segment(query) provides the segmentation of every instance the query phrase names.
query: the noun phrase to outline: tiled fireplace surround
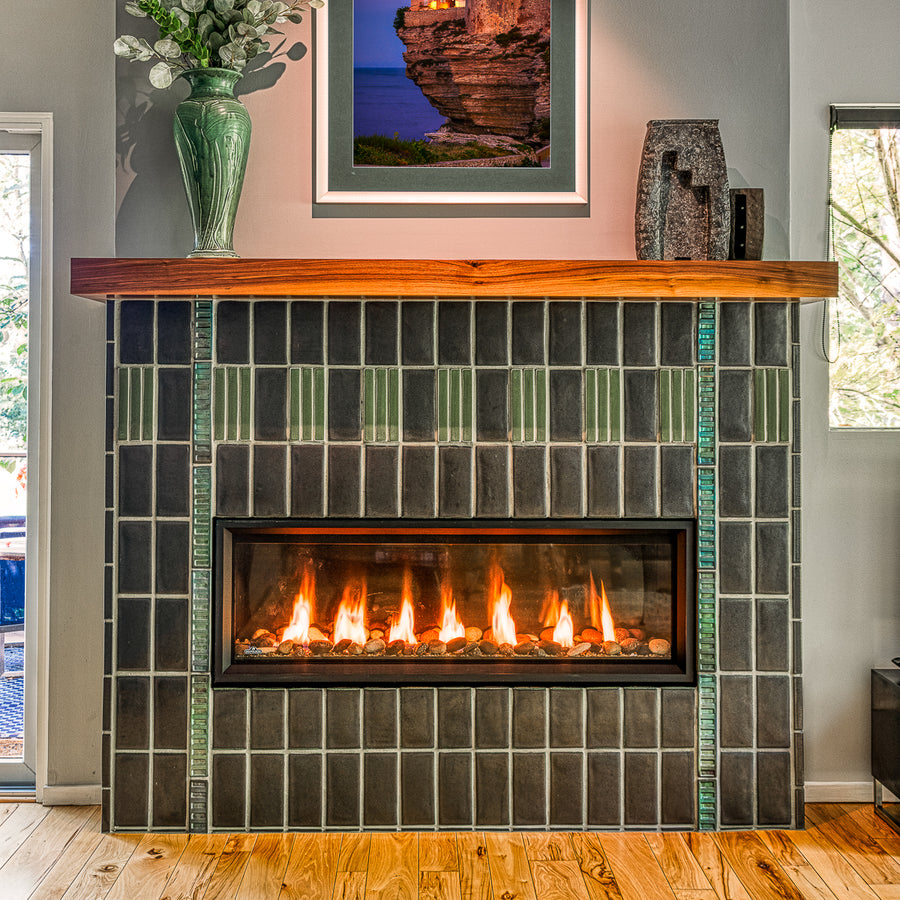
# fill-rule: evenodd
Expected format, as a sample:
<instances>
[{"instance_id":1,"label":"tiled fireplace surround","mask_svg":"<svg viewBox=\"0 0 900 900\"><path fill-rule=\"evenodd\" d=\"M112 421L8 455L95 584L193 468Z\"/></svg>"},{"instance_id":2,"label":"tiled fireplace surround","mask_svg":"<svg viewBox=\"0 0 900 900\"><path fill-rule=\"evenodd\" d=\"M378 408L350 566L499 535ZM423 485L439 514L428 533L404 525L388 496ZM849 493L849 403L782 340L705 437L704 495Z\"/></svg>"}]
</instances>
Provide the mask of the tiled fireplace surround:
<instances>
[{"instance_id":1,"label":"tiled fireplace surround","mask_svg":"<svg viewBox=\"0 0 900 900\"><path fill-rule=\"evenodd\" d=\"M802 722L800 685L798 308L796 302L646 301L126 299L108 302L107 530L103 763L104 825L114 830L438 829L771 827L802 823ZM211 517L216 516L698 518L698 677L696 686L253 688L210 688Z\"/></svg>"}]
</instances>

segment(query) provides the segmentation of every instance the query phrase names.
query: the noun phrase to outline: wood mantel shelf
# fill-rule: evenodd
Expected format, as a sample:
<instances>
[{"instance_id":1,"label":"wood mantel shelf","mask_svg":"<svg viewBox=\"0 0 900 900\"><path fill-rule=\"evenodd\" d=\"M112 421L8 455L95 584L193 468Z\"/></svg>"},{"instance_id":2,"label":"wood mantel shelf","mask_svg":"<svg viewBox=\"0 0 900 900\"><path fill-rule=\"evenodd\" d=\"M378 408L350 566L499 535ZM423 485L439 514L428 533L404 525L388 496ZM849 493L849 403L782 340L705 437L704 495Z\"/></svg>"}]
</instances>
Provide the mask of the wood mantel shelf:
<instances>
[{"instance_id":1,"label":"wood mantel shelf","mask_svg":"<svg viewBox=\"0 0 900 900\"><path fill-rule=\"evenodd\" d=\"M71 293L101 301L114 297L321 297L476 297L617 298L622 297L667 298L796 298L815 299L837 295L837 265L828 262L686 261L495 260L233 259L75 258L71 265Z\"/></svg>"}]
</instances>

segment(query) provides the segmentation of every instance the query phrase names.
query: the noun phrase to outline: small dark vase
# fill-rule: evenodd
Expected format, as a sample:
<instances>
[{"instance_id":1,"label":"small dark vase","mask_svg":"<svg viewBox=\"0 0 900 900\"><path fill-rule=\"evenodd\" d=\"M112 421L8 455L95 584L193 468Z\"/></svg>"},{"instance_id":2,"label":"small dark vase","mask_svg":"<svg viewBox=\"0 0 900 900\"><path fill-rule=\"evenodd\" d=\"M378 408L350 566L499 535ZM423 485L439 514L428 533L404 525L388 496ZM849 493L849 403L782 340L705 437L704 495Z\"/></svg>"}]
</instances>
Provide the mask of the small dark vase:
<instances>
[{"instance_id":1,"label":"small dark vase","mask_svg":"<svg viewBox=\"0 0 900 900\"><path fill-rule=\"evenodd\" d=\"M176 107L174 123L175 141L192 218L194 233L194 248L188 257L238 257L233 248L233 229L242 188L250 144L251 124L248 112L234 96L234 88L241 76L239 71L219 68L199 68L185 71L181 75L191 86L191 94Z\"/></svg>"}]
</instances>

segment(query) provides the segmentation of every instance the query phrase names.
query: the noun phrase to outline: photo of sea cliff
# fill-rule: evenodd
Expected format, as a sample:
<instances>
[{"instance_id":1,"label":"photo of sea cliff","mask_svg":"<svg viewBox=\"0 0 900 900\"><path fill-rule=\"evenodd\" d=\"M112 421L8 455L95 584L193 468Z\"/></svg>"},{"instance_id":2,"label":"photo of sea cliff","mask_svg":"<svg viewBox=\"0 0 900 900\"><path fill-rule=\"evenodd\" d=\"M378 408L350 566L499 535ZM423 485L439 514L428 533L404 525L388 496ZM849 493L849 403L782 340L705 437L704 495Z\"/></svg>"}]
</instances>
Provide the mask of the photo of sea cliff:
<instances>
[{"instance_id":1,"label":"photo of sea cliff","mask_svg":"<svg viewBox=\"0 0 900 900\"><path fill-rule=\"evenodd\" d=\"M353 42L354 64L353 102L354 166L411 166L530 167L550 165L550 0L411 0L409 6L397 8L397 0L353 0Z\"/></svg>"}]
</instances>

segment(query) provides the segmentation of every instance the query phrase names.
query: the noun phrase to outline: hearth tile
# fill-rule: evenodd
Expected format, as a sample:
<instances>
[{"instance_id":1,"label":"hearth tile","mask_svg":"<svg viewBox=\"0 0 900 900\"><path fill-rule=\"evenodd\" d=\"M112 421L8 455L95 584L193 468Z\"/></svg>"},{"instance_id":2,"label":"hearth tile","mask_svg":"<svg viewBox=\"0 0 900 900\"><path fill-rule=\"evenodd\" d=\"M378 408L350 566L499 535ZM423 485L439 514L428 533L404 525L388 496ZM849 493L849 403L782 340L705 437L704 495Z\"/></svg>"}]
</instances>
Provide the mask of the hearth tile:
<instances>
[{"instance_id":1,"label":"hearth tile","mask_svg":"<svg viewBox=\"0 0 900 900\"><path fill-rule=\"evenodd\" d=\"M360 337L361 305L359 301L329 301L327 308L327 319L328 363L332 365L349 365L358 366L360 362Z\"/></svg>"},{"instance_id":2,"label":"hearth tile","mask_svg":"<svg viewBox=\"0 0 900 900\"><path fill-rule=\"evenodd\" d=\"M157 829L185 829L187 825L187 756L183 754L153 754L153 807L152 828Z\"/></svg>"},{"instance_id":3,"label":"hearth tile","mask_svg":"<svg viewBox=\"0 0 900 900\"><path fill-rule=\"evenodd\" d=\"M792 726L796 732L802 732L804 727L803 718L803 678L795 675L792 679L792 697L793 701L792 705L793 719ZM802 778L797 780L802 782Z\"/></svg>"},{"instance_id":4,"label":"hearth tile","mask_svg":"<svg viewBox=\"0 0 900 900\"><path fill-rule=\"evenodd\" d=\"M549 824L553 826L571 826L580 828L584 820L583 803L583 755L579 753L557 753L550 753L550 776L549 793L550 797Z\"/></svg>"},{"instance_id":5,"label":"hearth tile","mask_svg":"<svg viewBox=\"0 0 900 900\"><path fill-rule=\"evenodd\" d=\"M399 514L398 483L399 451L397 447L367 446L365 450L365 493L366 515L373 517L396 518Z\"/></svg>"},{"instance_id":6,"label":"hearth tile","mask_svg":"<svg viewBox=\"0 0 900 900\"><path fill-rule=\"evenodd\" d=\"M694 443L697 438L696 430L697 418L697 386L695 369L660 369L659 376L660 420L660 441L664 443Z\"/></svg>"},{"instance_id":7,"label":"hearth tile","mask_svg":"<svg viewBox=\"0 0 900 900\"><path fill-rule=\"evenodd\" d=\"M361 448L356 446L329 446L328 451L328 515L355 517L360 515L360 486Z\"/></svg>"},{"instance_id":8,"label":"hearth tile","mask_svg":"<svg viewBox=\"0 0 900 900\"><path fill-rule=\"evenodd\" d=\"M509 691L504 688L480 688L475 690L475 745L476 749L503 748L509 747Z\"/></svg>"},{"instance_id":9,"label":"hearth tile","mask_svg":"<svg viewBox=\"0 0 900 900\"><path fill-rule=\"evenodd\" d=\"M248 692L244 690L217 690L212 691L213 706L212 717L212 749L241 749L247 747L247 704Z\"/></svg>"},{"instance_id":10,"label":"hearth tile","mask_svg":"<svg viewBox=\"0 0 900 900\"><path fill-rule=\"evenodd\" d=\"M437 692L438 710L438 747L443 748L472 747L472 691L467 688L439 688Z\"/></svg>"},{"instance_id":11,"label":"hearth tile","mask_svg":"<svg viewBox=\"0 0 900 900\"><path fill-rule=\"evenodd\" d=\"M185 517L190 515L190 449L188 445L174 445L162 444L157 446L156 473L156 515L160 516ZM120 502L119 515L130 515L123 511ZM129 449L139 449L132 447L121 447L120 452ZM149 478L150 467L148 463L146 476ZM138 515L145 515L150 513L138 513Z\"/></svg>"},{"instance_id":12,"label":"hearth tile","mask_svg":"<svg viewBox=\"0 0 900 900\"><path fill-rule=\"evenodd\" d=\"M391 441L398 441L400 434L400 371L395 368L366 368L363 373L363 440L368 443Z\"/></svg>"},{"instance_id":13,"label":"hearth tile","mask_svg":"<svg viewBox=\"0 0 900 900\"><path fill-rule=\"evenodd\" d=\"M191 437L191 371L187 367L176 369L158 369L157 374L158 381L157 414L157 439L161 441L188 441Z\"/></svg>"},{"instance_id":14,"label":"hearth tile","mask_svg":"<svg viewBox=\"0 0 900 900\"><path fill-rule=\"evenodd\" d=\"M657 328L656 319L657 307L655 303L641 302L625 302L622 306L623 366L653 366L657 364Z\"/></svg>"},{"instance_id":15,"label":"hearth tile","mask_svg":"<svg viewBox=\"0 0 900 900\"><path fill-rule=\"evenodd\" d=\"M157 595L166 594L186 595L189 590L190 552L190 522L158 520L156 524L156 571L155 586Z\"/></svg>"},{"instance_id":16,"label":"hearth tile","mask_svg":"<svg viewBox=\"0 0 900 900\"><path fill-rule=\"evenodd\" d=\"M508 441L510 432L508 405L509 372L505 370L476 370L476 437L478 441Z\"/></svg>"},{"instance_id":17,"label":"hearth tile","mask_svg":"<svg viewBox=\"0 0 900 900\"><path fill-rule=\"evenodd\" d=\"M580 688L551 688L549 692L549 730L550 746L555 748L572 747L580 747L584 745L584 714L583 710L584 694Z\"/></svg>"},{"instance_id":18,"label":"hearth tile","mask_svg":"<svg viewBox=\"0 0 900 900\"><path fill-rule=\"evenodd\" d=\"M745 366L750 364L751 322L749 305L744 302L721 302L719 306L719 365L724 366Z\"/></svg>"},{"instance_id":19,"label":"hearth tile","mask_svg":"<svg viewBox=\"0 0 900 900\"><path fill-rule=\"evenodd\" d=\"M475 365L494 365L507 366L509 361L508 346L508 307L506 303L494 301L475 301Z\"/></svg>"},{"instance_id":20,"label":"hearth tile","mask_svg":"<svg viewBox=\"0 0 900 900\"><path fill-rule=\"evenodd\" d=\"M719 589L722 594L748 594L752 591L751 557L752 523L740 522L719 522Z\"/></svg>"},{"instance_id":21,"label":"hearth tile","mask_svg":"<svg viewBox=\"0 0 900 900\"><path fill-rule=\"evenodd\" d=\"M758 821L761 826L791 827L791 805L793 790L791 775L790 753L774 752L772 753L760 753L757 760L758 776L758 785L756 793L758 804Z\"/></svg>"},{"instance_id":22,"label":"hearth tile","mask_svg":"<svg viewBox=\"0 0 900 900\"><path fill-rule=\"evenodd\" d=\"M145 750L149 748L150 720L150 677L121 676L116 679L115 690L116 712L116 737L115 742L117 750Z\"/></svg>"},{"instance_id":23,"label":"hearth tile","mask_svg":"<svg viewBox=\"0 0 900 900\"><path fill-rule=\"evenodd\" d=\"M526 301L517 301L512 304L512 365L525 366L534 365L541 366L546 365L544 304L540 302Z\"/></svg>"},{"instance_id":24,"label":"hearth tile","mask_svg":"<svg viewBox=\"0 0 900 900\"><path fill-rule=\"evenodd\" d=\"M337 753L326 755L326 826L331 827L358 828L360 824L360 758L359 754Z\"/></svg>"},{"instance_id":25,"label":"hearth tile","mask_svg":"<svg viewBox=\"0 0 900 900\"><path fill-rule=\"evenodd\" d=\"M582 442L584 438L583 403L584 392L582 372L573 370L549 370L549 427L551 440L563 442Z\"/></svg>"},{"instance_id":26,"label":"hearth tile","mask_svg":"<svg viewBox=\"0 0 900 900\"><path fill-rule=\"evenodd\" d=\"M289 754L288 759L288 794L287 827L293 829L318 829L322 823L322 756L314 754Z\"/></svg>"},{"instance_id":27,"label":"hearth tile","mask_svg":"<svg viewBox=\"0 0 900 900\"><path fill-rule=\"evenodd\" d=\"M365 365L396 365L398 360L398 303L394 301L368 301L365 305Z\"/></svg>"},{"instance_id":28,"label":"hearth tile","mask_svg":"<svg viewBox=\"0 0 900 900\"><path fill-rule=\"evenodd\" d=\"M721 599L719 606L719 664L722 671L748 671L753 669L753 650L752 646L753 624L753 601L748 599Z\"/></svg>"},{"instance_id":29,"label":"hearth tile","mask_svg":"<svg viewBox=\"0 0 900 900\"><path fill-rule=\"evenodd\" d=\"M258 365L285 365L287 361L287 305L282 301L264 301L258 300L253 303L253 362Z\"/></svg>"},{"instance_id":30,"label":"hearth tile","mask_svg":"<svg viewBox=\"0 0 900 900\"><path fill-rule=\"evenodd\" d=\"M149 796L149 755L144 753L138 754L117 753L115 757L115 783L113 825L118 829L146 829L148 824Z\"/></svg>"},{"instance_id":31,"label":"hearth tile","mask_svg":"<svg viewBox=\"0 0 900 900\"><path fill-rule=\"evenodd\" d=\"M582 304L577 302L554 302L549 305L549 364L563 366L580 366L582 362Z\"/></svg>"},{"instance_id":32,"label":"hearth tile","mask_svg":"<svg viewBox=\"0 0 900 900\"><path fill-rule=\"evenodd\" d=\"M430 753L402 753L401 758L401 823L404 828L431 826L435 825L435 784L434 755Z\"/></svg>"},{"instance_id":33,"label":"hearth tile","mask_svg":"<svg viewBox=\"0 0 900 900\"><path fill-rule=\"evenodd\" d=\"M791 728L791 718L790 714L791 698L790 675L783 676L759 676L756 680L757 706L756 712L757 726L757 746L761 748L790 748Z\"/></svg>"},{"instance_id":34,"label":"hearth tile","mask_svg":"<svg viewBox=\"0 0 900 900\"><path fill-rule=\"evenodd\" d=\"M258 445L253 445L253 515L259 517L283 517L287 514L286 493L287 447L276 445Z\"/></svg>"},{"instance_id":35,"label":"hearth tile","mask_svg":"<svg viewBox=\"0 0 900 900\"><path fill-rule=\"evenodd\" d=\"M250 331L250 304L243 301L235 301L219 300L216 305L216 325L215 329L216 345L216 362L220 365L228 364L247 365L250 361L250 349L249 345Z\"/></svg>"},{"instance_id":36,"label":"hearth tile","mask_svg":"<svg viewBox=\"0 0 900 900\"><path fill-rule=\"evenodd\" d=\"M791 569L791 614L794 619L802 619L802 604L801 577L802 571L800 565L793 565Z\"/></svg>"},{"instance_id":37,"label":"hearth tile","mask_svg":"<svg viewBox=\"0 0 900 900\"><path fill-rule=\"evenodd\" d=\"M397 799L399 791L398 780L398 755L393 753L366 753L364 757L364 777L363 826L367 828L393 826L398 825Z\"/></svg>"},{"instance_id":38,"label":"hearth tile","mask_svg":"<svg viewBox=\"0 0 900 900\"><path fill-rule=\"evenodd\" d=\"M284 811L283 807L284 795L284 775L285 757L279 754L250 754L250 810L249 825L251 829L279 829L283 828Z\"/></svg>"},{"instance_id":39,"label":"hearth tile","mask_svg":"<svg viewBox=\"0 0 900 900\"><path fill-rule=\"evenodd\" d=\"M515 748L537 748L546 746L547 736L547 691L542 688L513 688L512 742Z\"/></svg>"},{"instance_id":40,"label":"hearth tile","mask_svg":"<svg viewBox=\"0 0 900 900\"><path fill-rule=\"evenodd\" d=\"M694 480L694 452L692 447L681 447L663 446L660 450L660 507L662 517L686 518L694 516L695 485Z\"/></svg>"},{"instance_id":41,"label":"hearth tile","mask_svg":"<svg viewBox=\"0 0 900 900\"><path fill-rule=\"evenodd\" d=\"M530 753L518 752L513 754L513 825L517 827L538 826L546 825L547 816L546 801L546 766L544 753Z\"/></svg>"},{"instance_id":42,"label":"hearth tile","mask_svg":"<svg viewBox=\"0 0 900 900\"><path fill-rule=\"evenodd\" d=\"M255 375L254 435L256 441L284 441L288 438L287 421L287 371L283 368L256 368ZM358 373L341 372L331 374L335 382L329 412L330 431L333 439L358 439L359 433L350 434L352 418L344 418L344 404L335 401L335 397L343 398L345 391L353 396L353 379L347 381L346 376L350 374L355 375L355 413L358 423L359 403ZM343 437L345 428L347 436Z\"/></svg>"},{"instance_id":43,"label":"hearth tile","mask_svg":"<svg viewBox=\"0 0 900 900\"><path fill-rule=\"evenodd\" d=\"M615 688L590 688L586 690L587 708L587 720L586 745L590 748L616 748L621 746L621 691Z\"/></svg>"},{"instance_id":44,"label":"hearth tile","mask_svg":"<svg viewBox=\"0 0 900 900\"><path fill-rule=\"evenodd\" d=\"M748 675L722 675L719 680L719 690L720 742L722 747L733 748L748 748L753 746L754 736L753 677Z\"/></svg>"},{"instance_id":45,"label":"hearth tile","mask_svg":"<svg viewBox=\"0 0 900 900\"><path fill-rule=\"evenodd\" d=\"M584 379L585 428L587 443L597 443L621 440L621 419L622 415L620 391L621 374L619 369L591 368L585 370Z\"/></svg>"},{"instance_id":46,"label":"hearth tile","mask_svg":"<svg viewBox=\"0 0 900 900\"><path fill-rule=\"evenodd\" d=\"M471 304L466 301L444 301L438 305L438 365L471 365Z\"/></svg>"},{"instance_id":47,"label":"hearth tile","mask_svg":"<svg viewBox=\"0 0 900 900\"><path fill-rule=\"evenodd\" d=\"M323 343L324 329L324 304L320 301L290 301L290 361L292 365L322 365L324 361Z\"/></svg>"},{"instance_id":48,"label":"hearth tile","mask_svg":"<svg viewBox=\"0 0 900 900\"><path fill-rule=\"evenodd\" d=\"M118 670L131 671L141 671L150 669L150 615L151 601L146 598L132 598L120 597L117 602L117 621L116 666Z\"/></svg>"},{"instance_id":49,"label":"hearth tile","mask_svg":"<svg viewBox=\"0 0 900 900\"><path fill-rule=\"evenodd\" d=\"M435 691L430 688L402 688L400 692L400 746L405 749L414 748L433 748L435 743L434 727L435 709Z\"/></svg>"},{"instance_id":50,"label":"hearth tile","mask_svg":"<svg viewBox=\"0 0 900 900\"><path fill-rule=\"evenodd\" d=\"M742 446L723 446L719 448L719 477L718 481L719 515L724 518L750 518L753 513L752 480L751 476L752 464L752 449L750 445Z\"/></svg>"},{"instance_id":51,"label":"hearth tile","mask_svg":"<svg viewBox=\"0 0 900 900\"><path fill-rule=\"evenodd\" d=\"M363 714L364 734L363 745L365 749L375 749L394 748L398 747L397 718L397 690L392 688L366 688L363 694Z\"/></svg>"},{"instance_id":52,"label":"hearth tile","mask_svg":"<svg viewBox=\"0 0 900 900\"><path fill-rule=\"evenodd\" d=\"M695 305L691 303L664 302L660 307L660 363L664 366L681 366L690 367L694 365L695 329L694 311Z\"/></svg>"},{"instance_id":53,"label":"hearth tile","mask_svg":"<svg viewBox=\"0 0 900 900\"><path fill-rule=\"evenodd\" d=\"M150 300L129 300L120 302L119 331L119 360L121 365L153 364L154 360L154 302Z\"/></svg>"},{"instance_id":54,"label":"hearth tile","mask_svg":"<svg viewBox=\"0 0 900 900\"><path fill-rule=\"evenodd\" d=\"M326 691L326 744L326 748L358 748L360 744L360 692L356 689L338 689Z\"/></svg>"},{"instance_id":55,"label":"hearth tile","mask_svg":"<svg viewBox=\"0 0 900 900\"><path fill-rule=\"evenodd\" d=\"M471 369L449 368L444 367L437 370L437 423L438 427L437 438L439 442L471 442L473 431L473 378Z\"/></svg>"},{"instance_id":56,"label":"hearth tile","mask_svg":"<svg viewBox=\"0 0 900 900\"><path fill-rule=\"evenodd\" d=\"M657 483L657 446L625 446L624 451L624 508L626 517L651 518L657 515L657 505L659 494Z\"/></svg>"},{"instance_id":57,"label":"hearth tile","mask_svg":"<svg viewBox=\"0 0 900 900\"><path fill-rule=\"evenodd\" d=\"M475 758L475 779L476 827L504 827L509 825L509 756L505 753L476 753Z\"/></svg>"},{"instance_id":58,"label":"hearth tile","mask_svg":"<svg viewBox=\"0 0 900 900\"><path fill-rule=\"evenodd\" d=\"M583 518L583 492L584 488L583 459L583 448L579 447L550 447L550 476L551 516L571 518Z\"/></svg>"},{"instance_id":59,"label":"hearth tile","mask_svg":"<svg viewBox=\"0 0 900 900\"><path fill-rule=\"evenodd\" d=\"M212 760L212 782L211 827L216 828L238 830L243 830L246 826L246 757L242 754L214 754Z\"/></svg>"},{"instance_id":60,"label":"hearth tile","mask_svg":"<svg viewBox=\"0 0 900 900\"><path fill-rule=\"evenodd\" d=\"M546 501L546 452L544 447L535 447L513 446L513 497L514 517L544 518L547 514Z\"/></svg>"},{"instance_id":61,"label":"hearth tile","mask_svg":"<svg viewBox=\"0 0 900 900\"><path fill-rule=\"evenodd\" d=\"M249 515L249 445L220 445L216 452L216 515L223 516L241 517Z\"/></svg>"},{"instance_id":62,"label":"hearth tile","mask_svg":"<svg viewBox=\"0 0 900 900\"><path fill-rule=\"evenodd\" d=\"M696 824L695 801L695 762L693 753L685 752L666 752L661 755L661 825L692 826Z\"/></svg>"},{"instance_id":63,"label":"hearth tile","mask_svg":"<svg viewBox=\"0 0 900 900\"><path fill-rule=\"evenodd\" d=\"M428 366L434 364L434 303L430 301L405 301L400 304L401 316L401 361L403 365L423 365Z\"/></svg>"},{"instance_id":64,"label":"hearth tile","mask_svg":"<svg viewBox=\"0 0 900 900\"><path fill-rule=\"evenodd\" d=\"M292 749L322 748L323 735L323 690L311 689L292 689L288 691L288 746Z\"/></svg>"},{"instance_id":65,"label":"hearth tile","mask_svg":"<svg viewBox=\"0 0 900 900\"><path fill-rule=\"evenodd\" d=\"M250 747L254 750L280 749L284 748L285 714L285 692L281 690L255 689L250 691Z\"/></svg>"},{"instance_id":66,"label":"hearth tile","mask_svg":"<svg viewBox=\"0 0 900 900\"><path fill-rule=\"evenodd\" d=\"M646 370L625 370L623 374L624 384L624 440L629 441L638 441L653 442L657 441L659 420L658 411L658 375L656 371Z\"/></svg>"},{"instance_id":67,"label":"hearth tile","mask_svg":"<svg viewBox=\"0 0 900 900\"><path fill-rule=\"evenodd\" d=\"M402 511L404 516L415 518L432 518L435 514L435 450L431 447L407 447L402 449Z\"/></svg>"},{"instance_id":68,"label":"hearth tile","mask_svg":"<svg viewBox=\"0 0 900 900\"><path fill-rule=\"evenodd\" d=\"M779 599L767 600L759 599L756 603L757 624L756 643L756 668L760 671L772 671L785 672L789 671L790 618L788 601Z\"/></svg>"},{"instance_id":69,"label":"hearth tile","mask_svg":"<svg viewBox=\"0 0 900 900\"><path fill-rule=\"evenodd\" d=\"M625 748L638 748L657 747L659 742L658 727L659 712L658 697L659 692L655 689L628 688L623 691L624 699L623 734Z\"/></svg>"},{"instance_id":70,"label":"hearth tile","mask_svg":"<svg viewBox=\"0 0 900 900\"><path fill-rule=\"evenodd\" d=\"M439 451L439 515L456 518L467 518L472 516L472 459L473 455L471 447L441 447Z\"/></svg>"},{"instance_id":71,"label":"hearth tile","mask_svg":"<svg viewBox=\"0 0 900 900\"><path fill-rule=\"evenodd\" d=\"M752 438L751 407L751 393L752 385L750 370L719 370L718 423L718 439L723 442L749 442Z\"/></svg>"},{"instance_id":72,"label":"hearth tile","mask_svg":"<svg viewBox=\"0 0 900 900\"><path fill-rule=\"evenodd\" d=\"M438 758L438 822L440 826L472 827L473 822L472 797L472 756L468 753L441 753Z\"/></svg>"},{"instance_id":73,"label":"hearth tile","mask_svg":"<svg viewBox=\"0 0 900 900\"><path fill-rule=\"evenodd\" d=\"M754 343L755 351L754 358L756 366L788 366L788 323L786 303L766 301L754 303Z\"/></svg>"},{"instance_id":74,"label":"hearth tile","mask_svg":"<svg viewBox=\"0 0 900 900\"><path fill-rule=\"evenodd\" d=\"M509 376L511 439L516 442L524 442L545 441L547 437L547 373L545 369L525 369L517 368L510 371Z\"/></svg>"},{"instance_id":75,"label":"hearth tile","mask_svg":"<svg viewBox=\"0 0 900 900\"><path fill-rule=\"evenodd\" d=\"M760 594L788 594L790 578L789 527L787 523L777 522L761 522L756 524L756 591Z\"/></svg>"},{"instance_id":76,"label":"hearth tile","mask_svg":"<svg viewBox=\"0 0 900 900\"><path fill-rule=\"evenodd\" d=\"M624 825L629 826L656 826L659 822L659 800L657 787L658 773L658 757L656 753L638 752L633 751L624 753Z\"/></svg>"},{"instance_id":77,"label":"hearth tile","mask_svg":"<svg viewBox=\"0 0 900 900\"><path fill-rule=\"evenodd\" d=\"M483 517L505 518L509 516L509 449L507 445L500 446L476 446L475 451L476 475L476 516Z\"/></svg>"},{"instance_id":78,"label":"hearth tile","mask_svg":"<svg viewBox=\"0 0 900 900\"><path fill-rule=\"evenodd\" d=\"M155 750L169 749L174 750L183 750L187 748L188 695L186 678L172 677L155 677L154 682L154 734L153 745Z\"/></svg>"},{"instance_id":79,"label":"hearth tile","mask_svg":"<svg viewBox=\"0 0 900 900\"><path fill-rule=\"evenodd\" d=\"M621 304L613 302L595 302L586 304L586 364L592 366L609 366L618 367L620 363L619 342L619 320Z\"/></svg>"},{"instance_id":80,"label":"hearth tile","mask_svg":"<svg viewBox=\"0 0 900 900\"><path fill-rule=\"evenodd\" d=\"M757 518L786 518L789 513L789 454L787 446L756 446L756 473L755 514Z\"/></svg>"},{"instance_id":81,"label":"hearth tile","mask_svg":"<svg viewBox=\"0 0 900 900\"><path fill-rule=\"evenodd\" d=\"M291 483L290 488L291 515L317 517L324 514L323 479L324 448L320 446L299 446L295 445L290 448Z\"/></svg>"},{"instance_id":82,"label":"hearth tile","mask_svg":"<svg viewBox=\"0 0 900 900\"><path fill-rule=\"evenodd\" d=\"M588 754L587 769L588 775L587 798L587 827L617 827L621 821L620 795L621 757L617 752L596 752Z\"/></svg>"},{"instance_id":83,"label":"hearth tile","mask_svg":"<svg viewBox=\"0 0 900 900\"><path fill-rule=\"evenodd\" d=\"M403 372L403 440L408 441L432 441L436 440L435 375L434 371L422 371L411 370Z\"/></svg>"},{"instance_id":84,"label":"hearth tile","mask_svg":"<svg viewBox=\"0 0 900 900\"><path fill-rule=\"evenodd\" d=\"M689 688L669 688L661 690L661 746L665 748L694 748L696 741L696 732L697 722L694 690Z\"/></svg>"},{"instance_id":85,"label":"hearth tile","mask_svg":"<svg viewBox=\"0 0 900 900\"><path fill-rule=\"evenodd\" d=\"M149 445L137 445L133 446L119 446L118 451L119 481L118 500L118 514L123 517L148 517L152 515L152 501L153 447Z\"/></svg>"},{"instance_id":86,"label":"hearth tile","mask_svg":"<svg viewBox=\"0 0 900 900\"><path fill-rule=\"evenodd\" d=\"M587 448L588 488L588 515L599 517L615 517L619 516L620 450L618 446L601 446Z\"/></svg>"}]
</instances>

